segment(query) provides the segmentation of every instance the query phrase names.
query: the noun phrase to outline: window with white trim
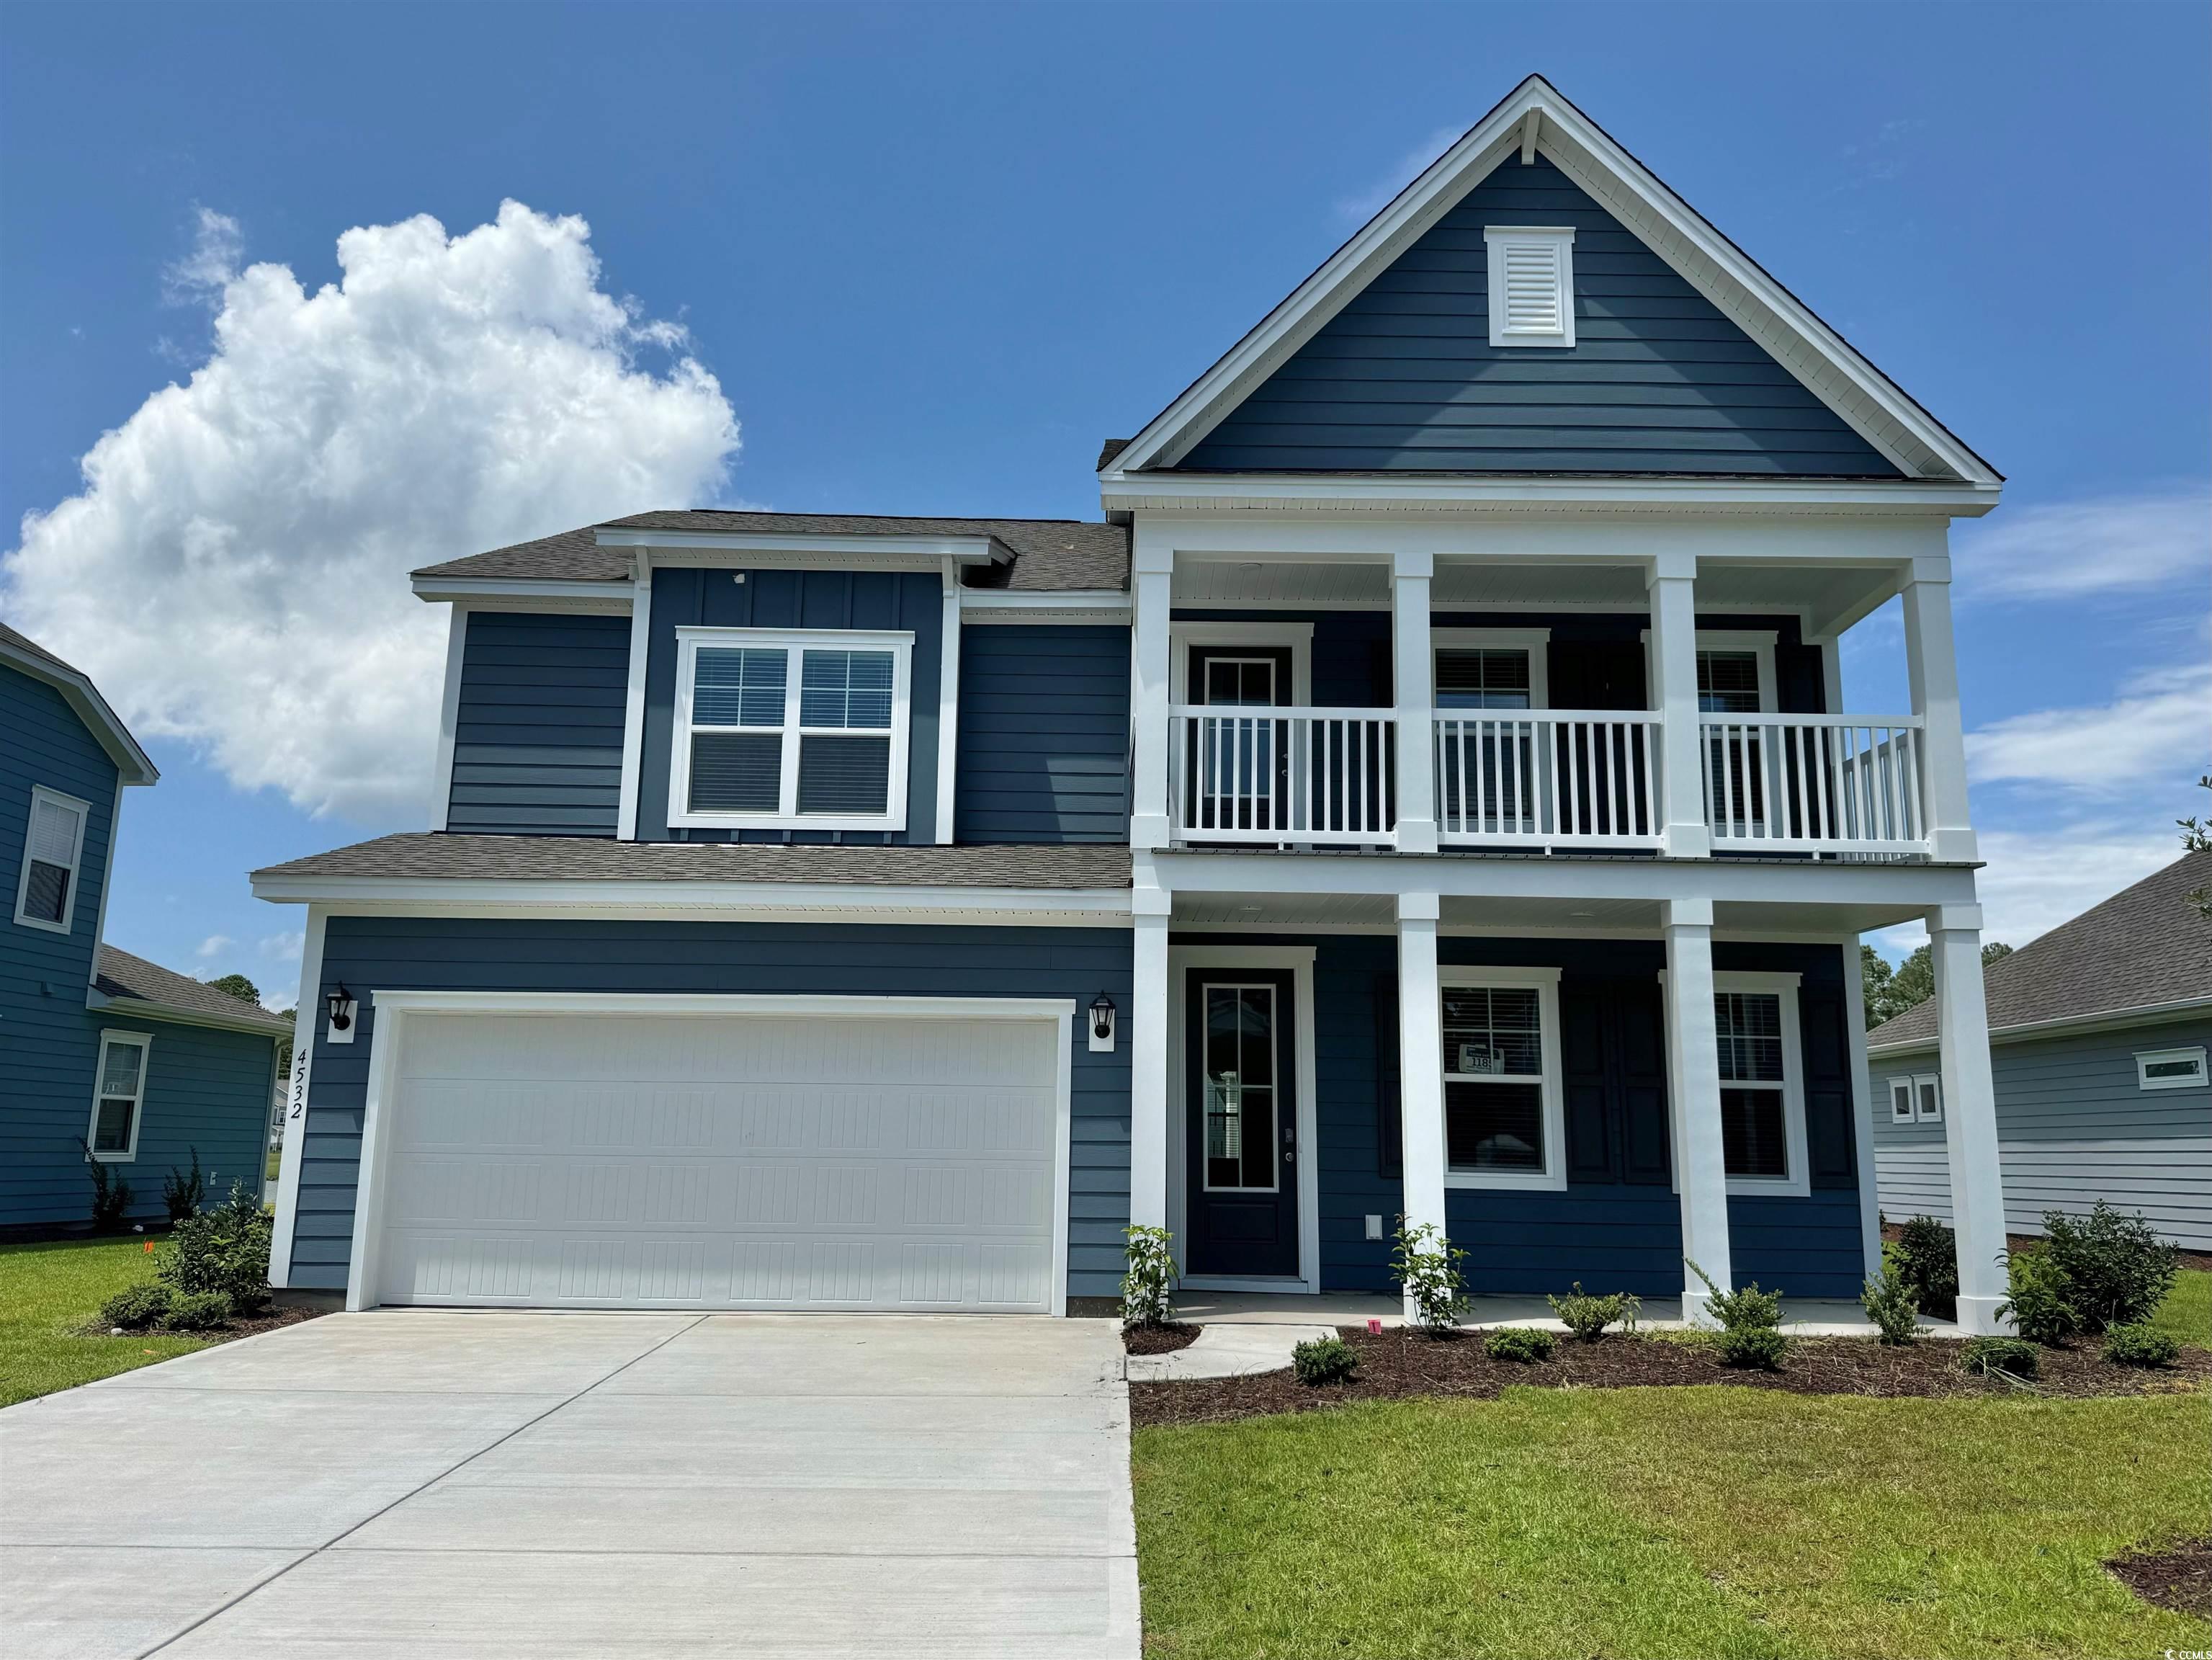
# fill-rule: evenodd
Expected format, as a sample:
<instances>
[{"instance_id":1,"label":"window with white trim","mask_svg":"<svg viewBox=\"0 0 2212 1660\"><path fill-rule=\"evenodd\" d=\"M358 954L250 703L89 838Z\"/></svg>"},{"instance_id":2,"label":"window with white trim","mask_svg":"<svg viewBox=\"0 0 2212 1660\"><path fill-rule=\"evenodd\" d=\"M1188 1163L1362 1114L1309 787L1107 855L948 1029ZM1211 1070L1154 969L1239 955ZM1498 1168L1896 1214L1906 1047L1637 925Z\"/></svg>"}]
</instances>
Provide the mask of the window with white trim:
<instances>
[{"instance_id":1,"label":"window with white trim","mask_svg":"<svg viewBox=\"0 0 2212 1660\"><path fill-rule=\"evenodd\" d=\"M1572 260L1575 231L1572 228L1486 226L1490 344L1494 347L1573 347L1575 344Z\"/></svg>"},{"instance_id":2,"label":"window with white trim","mask_svg":"<svg viewBox=\"0 0 2212 1660\"><path fill-rule=\"evenodd\" d=\"M41 786L33 786L14 920L17 924L65 933L70 931L80 875L83 840L91 804Z\"/></svg>"},{"instance_id":3,"label":"window with white trim","mask_svg":"<svg viewBox=\"0 0 2212 1660\"><path fill-rule=\"evenodd\" d=\"M134 1159L139 1133L151 1038L147 1034L123 1031L103 1031L95 1068L95 1091L86 1140L94 1158L100 1162L128 1162Z\"/></svg>"},{"instance_id":4,"label":"window with white trim","mask_svg":"<svg viewBox=\"0 0 2212 1660\"><path fill-rule=\"evenodd\" d=\"M2143 1091L2205 1087L2208 1082L2207 1049L2203 1046L2136 1053L2139 1088Z\"/></svg>"},{"instance_id":5,"label":"window with white trim","mask_svg":"<svg viewBox=\"0 0 2212 1660\"><path fill-rule=\"evenodd\" d=\"M1889 1078L1892 1123L1901 1124L1917 1122L1941 1122L1942 1116L1940 1074L1929 1073Z\"/></svg>"},{"instance_id":6,"label":"window with white trim","mask_svg":"<svg viewBox=\"0 0 2212 1660\"><path fill-rule=\"evenodd\" d=\"M1565 1187L1564 1112L1558 1049L1557 970L1448 971L1441 990L1447 1184L1463 1186Z\"/></svg>"},{"instance_id":7,"label":"window with white trim","mask_svg":"<svg viewBox=\"0 0 2212 1660\"><path fill-rule=\"evenodd\" d=\"M669 823L673 826L897 830L905 827L912 634L703 628L680 628Z\"/></svg>"},{"instance_id":8,"label":"window with white trim","mask_svg":"<svg viewBox=\"0 0 2212 1660\"><path fill-rule=\"evenodd\" d=\"M1809 1192L1796 975L1717 973L1714 997L1724 1170L1733 1192Z\"/></svg>"}]
</instances>

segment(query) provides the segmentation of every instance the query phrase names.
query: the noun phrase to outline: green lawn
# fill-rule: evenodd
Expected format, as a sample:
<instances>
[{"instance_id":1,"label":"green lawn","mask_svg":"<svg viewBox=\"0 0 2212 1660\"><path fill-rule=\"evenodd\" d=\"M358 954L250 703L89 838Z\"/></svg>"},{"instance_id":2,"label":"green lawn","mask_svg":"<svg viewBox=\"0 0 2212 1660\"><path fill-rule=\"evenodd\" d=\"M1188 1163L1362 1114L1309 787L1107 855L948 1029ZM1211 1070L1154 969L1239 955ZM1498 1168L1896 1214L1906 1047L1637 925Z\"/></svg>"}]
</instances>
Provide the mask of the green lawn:
<instances>
[{"instance_id":1,"label":"green lawn","mask_svg":"<svg viewBox=\"0 0 2212 1660\"><path fill-rule=\"evenodd\" d=\"M2154 1323L2173 1335L2179 1341L2212 1348L2212 1271L2184 1269L2178 1275L2173 1287L2154 1318Z\"/></svg>"},{"instance_id":2,"label":"green lawn","mask_svg":"<svg viewBox=\"0 0 2212 1660\"><path fill-rule=\"evenodd\" d=\"M145 1252L142 1237L0 1246L0 1407L209 1347L208 1337L148 1334L79 1335L79 1330L109 1296L153 1274L154 1258Z\"/></svg>"}]
</instances>

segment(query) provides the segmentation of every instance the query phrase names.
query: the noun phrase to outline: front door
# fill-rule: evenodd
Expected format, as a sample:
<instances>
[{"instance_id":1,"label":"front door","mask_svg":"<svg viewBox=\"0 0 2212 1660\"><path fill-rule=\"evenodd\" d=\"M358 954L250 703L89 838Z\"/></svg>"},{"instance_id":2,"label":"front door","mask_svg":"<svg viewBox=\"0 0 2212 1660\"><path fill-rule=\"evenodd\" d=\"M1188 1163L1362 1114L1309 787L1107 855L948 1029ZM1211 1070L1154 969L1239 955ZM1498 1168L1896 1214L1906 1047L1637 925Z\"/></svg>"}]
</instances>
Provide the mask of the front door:
<instances>
[{"instance_id":1,"label":"front door","mask_svg":"<svg viewBox=\"0 0 2212 1660\"><path fill-rule=\"evenodd\" d=\"M1295 1277L1299 1271L1297 1180L1298 1158L1291 1021L1294 977L1289 971L1194 969L1189 977L1185 1028L1188 1081L1185 1271L1194 1275Z\"/></svg>"}]
</instances>

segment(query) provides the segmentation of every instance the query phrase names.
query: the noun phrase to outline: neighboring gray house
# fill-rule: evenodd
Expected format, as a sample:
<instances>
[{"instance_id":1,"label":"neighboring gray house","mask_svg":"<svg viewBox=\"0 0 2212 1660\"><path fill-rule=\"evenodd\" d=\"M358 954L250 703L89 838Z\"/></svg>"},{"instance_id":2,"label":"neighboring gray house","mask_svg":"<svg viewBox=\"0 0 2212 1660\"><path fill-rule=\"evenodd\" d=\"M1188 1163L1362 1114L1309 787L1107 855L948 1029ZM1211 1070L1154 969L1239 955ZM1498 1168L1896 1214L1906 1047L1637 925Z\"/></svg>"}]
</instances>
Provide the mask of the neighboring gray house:
<instances>
[{"instance_id":1,"label":"neighboring gray house","mask_svg":"<svg viewBox=\"0 0 2212 1660\"><path fill-rule=\"evenodd\" d=\"M2183 896L2212 884L2212 852L2188 855L1989 967L1985 979L2008 1226L2014 1231L2039 1232L2045 1210L2087 1211L2098 1199L2148 1217L2179 1244L2212 1250L2212 1088L2206 1055L2212 1047L2212 921L2200 916ZM1888 1219L1951 1213L1934 1000L1909 1010L1867 1035L1877 1107L1874 1140L1881 1206Z\"/></svg>"}]
</instances>

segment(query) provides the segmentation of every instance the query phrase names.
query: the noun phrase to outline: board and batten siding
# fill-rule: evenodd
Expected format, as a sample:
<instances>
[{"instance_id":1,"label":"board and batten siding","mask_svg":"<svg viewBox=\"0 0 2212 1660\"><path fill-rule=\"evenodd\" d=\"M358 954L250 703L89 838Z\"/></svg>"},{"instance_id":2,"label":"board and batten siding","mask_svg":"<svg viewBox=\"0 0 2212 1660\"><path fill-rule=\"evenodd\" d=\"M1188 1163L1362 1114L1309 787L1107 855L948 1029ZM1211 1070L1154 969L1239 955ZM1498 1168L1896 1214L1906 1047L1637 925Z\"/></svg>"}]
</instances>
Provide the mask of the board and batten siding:
<instances>
[{"instance_id":1,"label":"board and batten siding","mask_svg":"<svg viewBox=\"0 0 2212 1660\"><path fill-rule=\"evenodd\" d=\"M2045 1210L2085 1214L2101 1198L2124 1213L2141 1213L2172 1240L2191 1249L2212 1250L2212 1088L2146 1091L2140 1087L2135 1056L2138 1052L2203 1045L2212 1050L2212 1015L2203 1018L1991 1046L1999 1147L2008 1231L2040 1234ZM1869 1057L1876 1103L1874 1143L1881 1210L1891 1223L1922 1214L1950 1220L1950 1181L1943 1123L1889 1122L1887 1079L1938 1072L1938 1051L1929 1050Z\"/></svg>"},{"instance_id":2,"label":"board and batten siding","mask_svg":"<svg viewBox=\"0 0 2212 1660\"><path fill-rule=\"evenodd\" d=\"M611 836L617 830L630 629L627 617L473 611L468 614L456 721L447 829L457 832Z\"/></svg>"},{"instance_id":3,"label":"board and batten siding","mask_svg":"<svg viewBox=\"0 0 2212 1660\"><path fill-rule=\"evenodd\" d=\"M1127 841L1131 631L1125 626L993 624L963 627L961 645L955 840L960 843L1120 842Z\"/></svg>"},{"instance_id":4,"label":"board and batten siding","mask_svg":"<svg viewBox=\"0 0 2212 1660\"><path fill-rule=\"evenodd\" d=\"M1899 477L1899 470L1548 160L1524 166L1510 157L1321 329L1191 451L1178 470L1218 471L1548 471ZM1574 347L1490 346L1486 225L1573 227Z\"/></svg>"},{"instance_id":5,"label":"board and batten siding","mask_svg":"<svg viewBox=\"0 0 2212 1660\"><path fill-rule=\"evenodd\" d=\"M1132 1002L1132 939L1126 929L594 921L557 921L342 916L328 919L321 971L323 990L343 982L364 997L357 1041L334 1047L319 1020L301 1163L290 1281L295 1287L343 1289L348 1276L367 1079L376 1030L374 992L402 989L983 997L1066 997L1077 1004L1073 1052L1068 1295L1077 1297L1118 1295L1129 1207L1130 1060L1126 1031L1113 1053L1090 1052L1080 1013L1102 990L1126 1010Z\"/></svg>"}]
</instances>

